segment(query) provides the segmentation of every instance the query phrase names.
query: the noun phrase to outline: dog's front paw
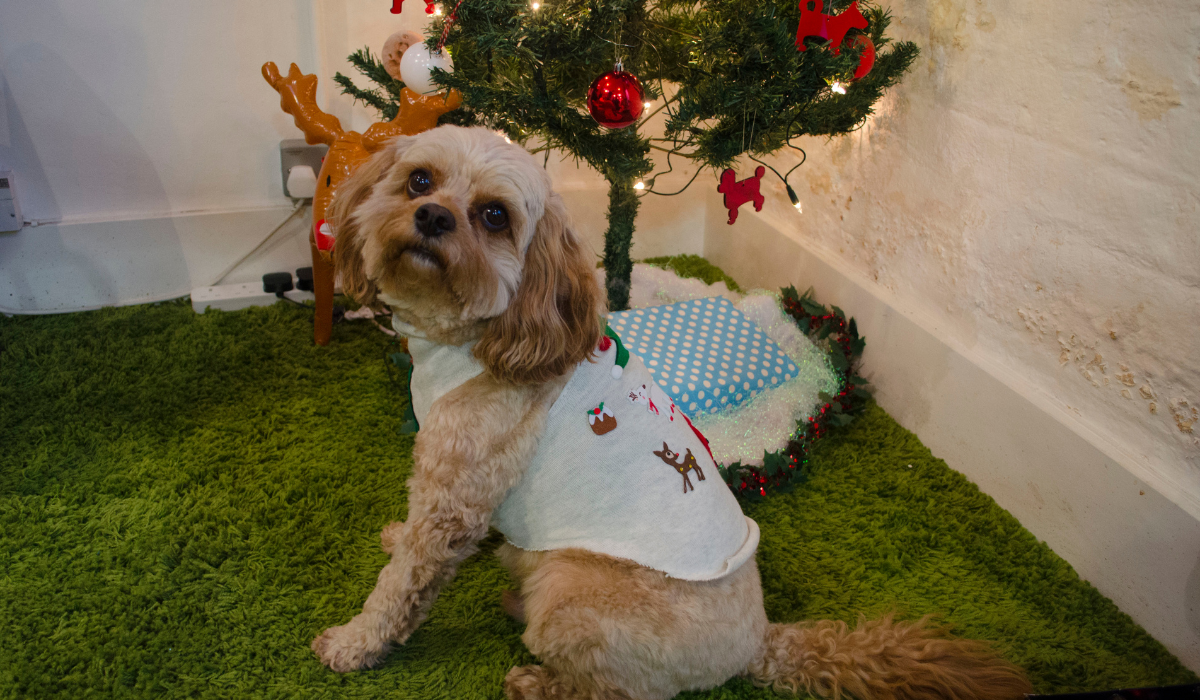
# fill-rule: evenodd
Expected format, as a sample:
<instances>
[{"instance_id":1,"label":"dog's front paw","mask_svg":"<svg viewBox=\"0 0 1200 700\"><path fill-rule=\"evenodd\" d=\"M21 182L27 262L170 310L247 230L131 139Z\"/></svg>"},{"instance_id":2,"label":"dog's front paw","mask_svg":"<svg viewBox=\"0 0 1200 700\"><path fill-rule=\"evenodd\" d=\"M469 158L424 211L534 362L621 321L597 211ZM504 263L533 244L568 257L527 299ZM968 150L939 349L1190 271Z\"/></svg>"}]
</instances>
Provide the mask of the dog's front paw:
<instances>
[{"instance_id":1,"label":"dog's front paw","mask_svg":"<svg viewBox=\"0 0 1200 700\"><path fill-rule=\"evenodd\" d=\"M561 690L554 681L553 677L545 668L535 665L530 665L519 667L513 667L505 677L505 692L508 700L547 700L560 696L557 691Z\"/></svg>"},{"instance_id":2,"label":"dog's front paw","mask_svg":"<svg viewBox=\"0 0 1200 700\"><path fill-rule=\"evenodd\" d=\"M384 527L380 534L381 544L382 551L390 555L394 553L394 549L399 541L406 524L404 521L393 521Z\"/></svg>"},{"instance_id":3,"label":"dog's front paw","mask_svg":"<svg viewBox=\"0 0 1200 700\"><path fill-rule=\"evenodd\" d=\"M389 644L376 642L371 636L352 622L346 625L328 628L312 642L311 647L322 663L332 670L341 673L375 667L381 663L389 650Z\"/></svg>"}]
</instances>

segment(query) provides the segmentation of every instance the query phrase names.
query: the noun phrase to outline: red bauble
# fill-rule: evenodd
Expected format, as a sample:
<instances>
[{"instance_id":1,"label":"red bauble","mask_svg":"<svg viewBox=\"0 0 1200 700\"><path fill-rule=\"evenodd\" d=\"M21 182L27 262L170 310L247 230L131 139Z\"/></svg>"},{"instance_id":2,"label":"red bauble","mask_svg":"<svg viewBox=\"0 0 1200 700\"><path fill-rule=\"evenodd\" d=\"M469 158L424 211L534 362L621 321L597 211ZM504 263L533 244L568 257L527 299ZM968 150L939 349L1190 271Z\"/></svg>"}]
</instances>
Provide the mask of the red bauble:
<instances>
[{"instance_id":1,"label":"red bauble","mask_svg":"<svg viewBox=\"0 0 1200 700\"><path fill-rule=\"evenodd\" d=\"M587 103L590 114L601 126L612 129L624 128L634 123L641 115L644 109L644 91L637 78L633 74L619 70L615 70L602 75L595 80L588 92Z\"/></svg>"},{"instance_id":2,"label":"red bauble","mask_svg":"<svg viewBox=\"0 0 1200 700\"><path fill-rule=\"evenodd\" d=\"M851 45L862 48L859 64L855 71L853 78L856 80L862 78L870 72L875 62L876 56L876 50L874 45L870 38L865 35L857 35Z\"/></svg>"}]
</instances>

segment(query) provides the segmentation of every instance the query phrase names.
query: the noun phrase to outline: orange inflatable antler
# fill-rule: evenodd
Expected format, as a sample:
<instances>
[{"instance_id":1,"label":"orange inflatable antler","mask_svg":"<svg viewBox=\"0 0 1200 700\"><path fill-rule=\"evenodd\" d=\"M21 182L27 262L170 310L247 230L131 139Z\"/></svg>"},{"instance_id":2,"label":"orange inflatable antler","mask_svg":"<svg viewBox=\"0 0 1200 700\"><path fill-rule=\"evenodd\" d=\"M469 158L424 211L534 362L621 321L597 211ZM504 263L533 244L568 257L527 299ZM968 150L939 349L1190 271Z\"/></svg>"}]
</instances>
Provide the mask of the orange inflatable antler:
<instances>
[{"instance_id":1,"label":"orange inflatable antler","mask_svg":"<svg viewBox=\"0 0 1200 700\"><path fill-rule=\"evenodd\" d=\"M369 127L363 135L362 142L364 148L372 153L382 148L389 140L400 135L414 135L435 127L440 116L459 107L462 102L462 94L456 90L430 95L421 95L406 87L401 90L399 111L395 119L389 122L380 122Z\"/></svg>"},{"instance_id":2,"label":"orange inflatable antler","mask_svg":"<svg viewBox=\"0 0 1200 700\"><path fill-rule=\"evenodd\" d=\"M311 144L323 143L332 146L334 142L345 134L337 117L323 112L316 103L317 76L303 74L295 63L291 64L288 74L282 77L275 62L266 62L261 69L265 80L281 95L281 109L294 117L295 125L304 132L307 142Z\"/></svg>"},{"instance_id":3,"label":"orange inflatable antler","mask_svg":"<svg viewBox=\"0 0 1200 700\"><path fill-rule=\"evenodd\" d=\"M373 124L364 134L343 130L338 118L322 111L316 104L317 76L303 74L294 62L285 77L274 62L267 62L262 67L262 76L279 93L281 109L292 117L309 144L325 143L329 149L323 161L312 203L313 230L310 240L312 252L314 292L316 299L314 322L314 341L319 345L327 345L331 339L334 272L327 236L321 228L336 190L357 168L395 136L416 134L436 126L438 117L458 107L462 102L462 94L452 90L445 94L422 96L407 88L401 90L401 104L396 118L389 122Z\"/></svg>"}]
</instances>

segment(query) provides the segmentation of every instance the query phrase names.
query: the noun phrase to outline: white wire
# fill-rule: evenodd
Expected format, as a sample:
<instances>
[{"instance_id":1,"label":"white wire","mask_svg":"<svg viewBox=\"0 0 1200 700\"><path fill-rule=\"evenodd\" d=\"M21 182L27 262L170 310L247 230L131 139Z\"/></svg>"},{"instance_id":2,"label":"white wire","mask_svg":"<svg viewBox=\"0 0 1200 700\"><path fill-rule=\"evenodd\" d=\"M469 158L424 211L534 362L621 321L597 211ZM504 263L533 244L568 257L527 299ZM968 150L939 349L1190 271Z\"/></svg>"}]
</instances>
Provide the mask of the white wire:
<instances>
[{"instance_id":1,"label":"white wire","mask_svg":"<svg viewBox=\"0 0 1200 700\"><path fill-rule=\"evenodd\" d=\"M207 286L216 286L222 281L235 269L241 264L260 250L302 210L307 206L311 206L311 200L298 200L294 208L284 220L278 225L261 241L251 250L242 256L229 266L211 283Z\"/></svg>"}]
</instances>

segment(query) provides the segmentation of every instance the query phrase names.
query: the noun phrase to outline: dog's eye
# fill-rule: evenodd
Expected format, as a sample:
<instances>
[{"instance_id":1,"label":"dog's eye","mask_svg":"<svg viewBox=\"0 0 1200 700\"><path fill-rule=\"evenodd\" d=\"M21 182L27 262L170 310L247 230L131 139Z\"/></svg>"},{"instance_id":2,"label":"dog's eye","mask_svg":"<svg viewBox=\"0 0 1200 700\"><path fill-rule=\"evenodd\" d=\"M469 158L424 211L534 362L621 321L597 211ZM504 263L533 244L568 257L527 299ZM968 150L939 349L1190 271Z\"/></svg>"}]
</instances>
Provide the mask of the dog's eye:
<instances>
[{"instance_id":1,"label":"dog's eye","mask_svg":"<svg viewBox=\"0 0 1200 700\"><path fill-rule=\"evenodd\" d=\"M491 203L483 207L481 211L481 217L485 227L492 231L498 231L504 228L508 223L508 215L504 206L498 203Z\"/></svg>"},{"instance_id":2,"label":"dog's eye","mask_svg":"<svg viewBox=\"0 0 1200 700\"><path fill-rule=\"evenodd\" d=\"M432 186L432 180L430 175L427 171L421 170L416 170L410 176L408 182L408 192L411 198L427 192Z\"/></svg>"}]
</instances>

